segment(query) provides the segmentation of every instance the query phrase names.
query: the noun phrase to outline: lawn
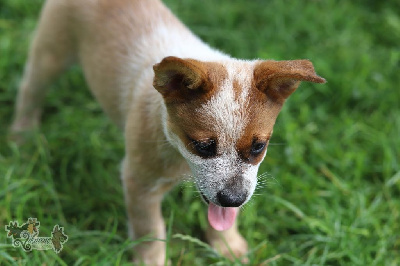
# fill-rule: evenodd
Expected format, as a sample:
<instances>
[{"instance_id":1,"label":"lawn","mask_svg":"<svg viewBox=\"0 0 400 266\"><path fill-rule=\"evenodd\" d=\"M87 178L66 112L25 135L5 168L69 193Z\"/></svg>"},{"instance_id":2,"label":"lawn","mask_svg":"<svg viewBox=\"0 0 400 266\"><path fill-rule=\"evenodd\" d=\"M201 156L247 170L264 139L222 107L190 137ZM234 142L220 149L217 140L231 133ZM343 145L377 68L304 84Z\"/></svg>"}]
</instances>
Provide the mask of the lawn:
<instances>
[{"instance_id":1,"label":"lawn","mask_svg":"<svg viewBox=\"0 0 400 266\"><path fill-rule=\"evenodd\" d=\"M252 201L244 209L240 218L240 230L250 244L249 261L251 265L400 265L400 18L398 1L336 1L332 0L294 1L279 0L261 1L225 1L167 0L167 5L198 35L213 46L238 58L291 59L309 58L319 74L328 80L327 84L319 85L305 83L290 97L278 118L267 156L260 168L259 174L266 173ZM93 264L116 265L129 263L136 243L127 239L125 210L119 176L120 162L123 156L123 138L118 130L103 113L88 91L80 69L76 66L53 85L46 100L45 113L40 131L33 135L25 145L20 147L6 138L12 118L14 102L29 44L43 0L1 0L0 8L0 265L89 265ZM164 198L163 211L168 227L168 255L174 265L226 265L230 262L212 251L205 243L203 231L207 227L206 208L191 185L186 184L177 187ZM40 236L49 236L54 224L62 225L69 238L60 254L50 251L25 252L13 247L2 228L12 220L24 223L30 216L40 220Z\"/></svg>"}]
</instances>

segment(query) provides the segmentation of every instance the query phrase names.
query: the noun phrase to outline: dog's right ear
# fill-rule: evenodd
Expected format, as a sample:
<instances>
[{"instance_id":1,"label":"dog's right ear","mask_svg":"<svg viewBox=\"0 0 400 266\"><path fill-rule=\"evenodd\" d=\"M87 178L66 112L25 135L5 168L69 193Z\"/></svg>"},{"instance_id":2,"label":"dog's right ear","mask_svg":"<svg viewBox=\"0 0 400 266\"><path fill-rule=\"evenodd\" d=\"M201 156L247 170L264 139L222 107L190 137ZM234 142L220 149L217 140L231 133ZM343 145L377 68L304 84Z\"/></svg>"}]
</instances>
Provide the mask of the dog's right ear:
<instances>
[{"instance_id":1,"label":"dog's right ear","mask_svg":"<svg viewBox=\"0 0 400 266\"><path fill-rule=\"evenodd\" d=\"M164 98L167 102L174 102L185 101L196 98L201 94L207 92L209 88L207 80L207 70L203 63L199 61L191 59L183 59L171 56L165 58L159 63L153 66L153 69L155 74L153 82L153 85L156 90L161 93Z\"/></svg>"},{"instance_id":2,"label":"dog's right ear","mask_svg":"<svg viewBox=\"0 0 400 266\"><path fill-rule=\"evenodd\" d=\"M309 60L293 60L281 61L265 60L267 61L262 61L256 65L254 72L254 79L256 87L271 99L281 104L297 89L301 81L307 81L317 83L326 83L325 79L317 75L312 64Z\"/></svg>"}]
</instances>

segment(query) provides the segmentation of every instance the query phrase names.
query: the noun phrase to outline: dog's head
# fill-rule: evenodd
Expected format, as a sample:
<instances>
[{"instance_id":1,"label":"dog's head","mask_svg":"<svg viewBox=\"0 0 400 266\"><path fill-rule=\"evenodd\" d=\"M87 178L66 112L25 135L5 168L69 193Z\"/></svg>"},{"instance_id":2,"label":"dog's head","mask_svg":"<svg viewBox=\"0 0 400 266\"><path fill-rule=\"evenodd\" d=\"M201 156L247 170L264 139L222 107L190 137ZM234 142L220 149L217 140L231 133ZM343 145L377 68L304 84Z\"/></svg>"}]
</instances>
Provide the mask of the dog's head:
<instances>
[{"instance_id":1,"label":"dog's head","mask_svg":"<svg viewBox=\"0 0 400 266\"><path fill-rule=\"evenodd\" d=\"M209 204L209 221L217 229L225 229L232 224L236 214L233 208L220 208L223 207L239 207L246 203L252 195L256 186L258 168L265 155L276 118L288 96L295 91L301 80L322 83L326 81L315 73L312 63L307 60L281 61L254 61L232 60L221 62L203 62L195 60L167 57L154 66L155 77L153 85L163 96L166 109L164 120L164 131L168 139L180 152L191 167L197 186L204 198Z\"/></svg>"}]
</instances>

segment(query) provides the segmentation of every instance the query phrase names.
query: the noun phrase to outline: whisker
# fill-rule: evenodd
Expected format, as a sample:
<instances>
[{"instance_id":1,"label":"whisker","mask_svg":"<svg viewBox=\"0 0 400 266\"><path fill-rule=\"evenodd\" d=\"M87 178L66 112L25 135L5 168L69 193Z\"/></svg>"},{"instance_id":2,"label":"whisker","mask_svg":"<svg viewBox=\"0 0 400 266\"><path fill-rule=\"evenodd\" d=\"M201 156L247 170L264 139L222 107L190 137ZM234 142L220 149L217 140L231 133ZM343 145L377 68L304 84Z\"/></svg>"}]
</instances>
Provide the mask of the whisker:
<instances>
[{"instance_id":1,"label":"whisker","mask_svg":"<svg viewBox=\"0 0 400 266\"><path fill-rule=\"evenodd\" d=\"M247 211L249 207L253 205L254 203L254 198L252 197L246 204L240 207L240 212L244 212L243 213Z\"/></svg>"},{"instance_id":2,"label":"whisker","mask_svg":"<svg viewBox=\"0 0 400 266\"><path fill-rule=\"evenodd\" d=\"M275 146L283 146L287 144L285 143L269 143L268 146L272 146L270 145Z\"/></svg>"}]
</instances>

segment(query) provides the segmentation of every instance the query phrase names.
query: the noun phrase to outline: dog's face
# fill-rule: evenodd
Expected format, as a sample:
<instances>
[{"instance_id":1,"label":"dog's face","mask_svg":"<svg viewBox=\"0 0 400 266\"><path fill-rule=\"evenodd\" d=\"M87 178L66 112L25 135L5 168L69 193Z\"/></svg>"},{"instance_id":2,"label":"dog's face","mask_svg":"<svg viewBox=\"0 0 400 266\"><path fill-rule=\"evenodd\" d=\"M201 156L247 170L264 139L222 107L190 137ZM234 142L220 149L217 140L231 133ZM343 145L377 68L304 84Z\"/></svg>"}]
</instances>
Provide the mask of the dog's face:
<instances>
[{"instance_id":1,"label":"dog's face","mask_svg":"<svg viewBox=\"0 0 400 266\"><path fill-rule=\"evenodd\" d=\"M177 148L187 161L191 168L198 188L206 201L218 206L227 207L238 207L246 203L254 192L256 186L258 168L266 153L268 142L272 134L273 126L284 101L297 87L302 79L320 83L326 81L315 74L312 64L308 60L286 61L248 61L232 60L224 62L204 62L188 59L181 59L174 57L167 57L160 63L154 66L155 76L153 85L164 97L166 111L164 119L164 130L170 142Z\"/></svg>"}]
</instances>

